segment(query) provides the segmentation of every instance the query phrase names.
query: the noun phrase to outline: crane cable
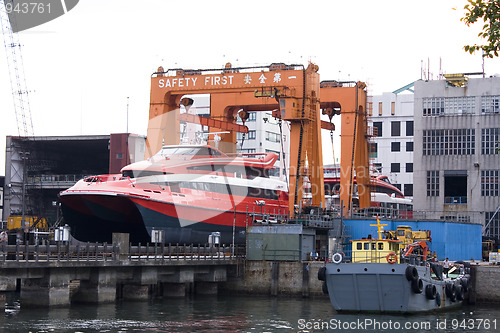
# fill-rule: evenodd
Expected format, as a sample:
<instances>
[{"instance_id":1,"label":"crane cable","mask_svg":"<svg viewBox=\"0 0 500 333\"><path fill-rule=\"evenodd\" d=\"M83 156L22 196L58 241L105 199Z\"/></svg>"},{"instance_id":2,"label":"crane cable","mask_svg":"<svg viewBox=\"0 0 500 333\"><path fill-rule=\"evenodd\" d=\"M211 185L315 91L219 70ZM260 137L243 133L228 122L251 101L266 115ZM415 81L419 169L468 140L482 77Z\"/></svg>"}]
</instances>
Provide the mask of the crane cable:
<instances>
[{"instance_id":1,"label":"crane cable","mask_svg":"<svg viewBox=\"0 0 500 333\"><path fill-rule=\"evenodd\" d=\"M287 185L287 192L289 192L289 184L287 180L287 179L286 160L284 154L283 138L282 125L282 120L283 119L279 118L279 124L281 143L281 149L283 166L283 170L285 178L285 181Z\"/></svg>"}]
</instances>

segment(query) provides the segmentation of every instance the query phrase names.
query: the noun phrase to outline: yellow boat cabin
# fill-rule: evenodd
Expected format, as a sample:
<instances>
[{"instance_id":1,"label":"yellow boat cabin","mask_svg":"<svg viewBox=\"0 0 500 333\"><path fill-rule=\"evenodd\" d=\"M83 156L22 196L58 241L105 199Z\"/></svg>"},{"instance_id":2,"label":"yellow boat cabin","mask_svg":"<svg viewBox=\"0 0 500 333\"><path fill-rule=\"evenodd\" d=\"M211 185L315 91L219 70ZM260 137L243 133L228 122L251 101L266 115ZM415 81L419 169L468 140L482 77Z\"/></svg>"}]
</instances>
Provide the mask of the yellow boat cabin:
<instances>
[{"instance_id":1,"label":"yellow boat cabin","mask_svg":"<svg viewBox=\"0 0 500 333\"><path fill-rule=\"evenodd\" d=\"M399 240L385 239L380 239L365 238L357 240L352 240L352 263L397 263L399 256L401 242Z\"/></svg>"}]
</instances>

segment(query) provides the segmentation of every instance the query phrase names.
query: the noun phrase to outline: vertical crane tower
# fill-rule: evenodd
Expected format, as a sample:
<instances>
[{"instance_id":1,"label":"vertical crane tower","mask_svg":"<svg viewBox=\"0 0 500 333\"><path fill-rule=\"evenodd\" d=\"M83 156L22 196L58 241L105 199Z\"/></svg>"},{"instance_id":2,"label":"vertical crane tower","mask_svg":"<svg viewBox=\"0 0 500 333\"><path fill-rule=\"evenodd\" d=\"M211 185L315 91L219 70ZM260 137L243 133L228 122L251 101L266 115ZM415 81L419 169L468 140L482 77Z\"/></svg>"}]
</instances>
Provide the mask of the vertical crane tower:
<instances>
[{"instance_id":1,"label":"vertical crane tower","mask_svg":"<svg viewBox=\"0 0 500 333\"><path fill-rule=\"evenodd\" d=\"M5 47L11 87L12 92L18 132L18 136L31 137L34 135L30 106L28 96L28 91L25 76L21 48L21 44L19 40L18 34L13 32L12 25L16 23L10 21L15 18L7 13L6 4L14 2L11 0L0 0L2 2L0 6L0 18Z\"/></svg>"}]
</instances>

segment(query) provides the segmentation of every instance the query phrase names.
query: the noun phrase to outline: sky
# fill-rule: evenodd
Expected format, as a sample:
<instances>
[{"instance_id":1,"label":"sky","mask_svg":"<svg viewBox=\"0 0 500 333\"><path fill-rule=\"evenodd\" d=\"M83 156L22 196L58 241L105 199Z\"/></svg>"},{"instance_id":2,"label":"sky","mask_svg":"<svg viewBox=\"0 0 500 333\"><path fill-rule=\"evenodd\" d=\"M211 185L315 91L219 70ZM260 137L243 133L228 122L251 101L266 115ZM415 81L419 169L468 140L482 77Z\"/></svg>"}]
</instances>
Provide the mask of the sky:
<instances>
[{"instance_id":1,"label":"sky","mask_svg":"<svg viewBox=\"0 0 500 333\"><path fill-rule=\"evenodd\" d=\"M127 131L146 136L149 106L150 76L158 67L194 69L221 68L229 61L234 67L267 65L278 62L308 65L310 61L318 65L321 80L349 80L367 82L369 94L376 95L393 91L422 77L422 69L436 79L439 73L481 72L482 68L481 54L471 55L462 50L464 45L478 43L479 23L468 28L462 21L466 0L423 0L419 1L391 0L384 1L362 0L355 1L319 0L302 1L256 0L246 2L193 0L81 0L70 12L52 21L19 33L33 126L35 135L105 135ZM5 136L18 134L4 49L0 51L0 147L5 147ZM484 65L487 76L500 73L500 59L487 60ZM5 148L0 149L0 176L5 173ZM326 133L323 151L331 151L330 136ZM331 156L325 152L325 164L331 162ZM337 132L335 136L336 143L340 140Z\"/></svg>"}]
</instances>

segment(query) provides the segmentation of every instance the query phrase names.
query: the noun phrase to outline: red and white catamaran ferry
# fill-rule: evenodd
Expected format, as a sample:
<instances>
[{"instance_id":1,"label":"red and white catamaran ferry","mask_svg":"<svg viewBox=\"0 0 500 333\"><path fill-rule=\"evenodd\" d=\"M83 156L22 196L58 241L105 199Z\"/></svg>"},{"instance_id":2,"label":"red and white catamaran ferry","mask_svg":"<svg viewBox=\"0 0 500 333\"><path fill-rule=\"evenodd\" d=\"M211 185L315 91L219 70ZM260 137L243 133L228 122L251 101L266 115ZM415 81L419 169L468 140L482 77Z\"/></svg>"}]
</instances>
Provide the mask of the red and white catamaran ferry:
<instances>
[{"instance_id":1,"label":"red and white catamaran ferry","mask_svg":"<svg viewBox=\"0 0 500 333\"><path fill-rule=\"evenodd\" d=\"M79 181L72 187L60 193L64 222L70 226L72 235L80 241L103 242L111 242L113 232L130 233L130 242L151 242L152 238L163 243L206 243L210 234L214 232L220 232L220 243L232 243L234 237L235 243L244 243L249 212L261 211L263 204L267 211L272 211L280 215L288 215L288 193L286 183L269 177L269 173L278 157L275 153L229 155L207 145L183 146L166 146L150 159L128 165L121 170L121 174L113 174L88 177Z\"/></svg>"},{"instance_id":2,"label":"red and white catamaran ferry","mask_svg":"<svg viewBox=\"0 0 500 333\"><path fill-rule=\"evenodd\" d=\"M364 209L362 213L371 216L380 216L398 218L413 218L413 201L405 197L403 193L394 185L392 184L387 176L374 172L370 177L370 184L371 204L369 208ZM340 206L340 201L339 197L340 189L340 167L336 165L326 165L324 169L325 200L327 209ZM358 198L357 194L356 177L353 178L353 199L354 207L356 207Z\"/></svg>"}]
</instances>

